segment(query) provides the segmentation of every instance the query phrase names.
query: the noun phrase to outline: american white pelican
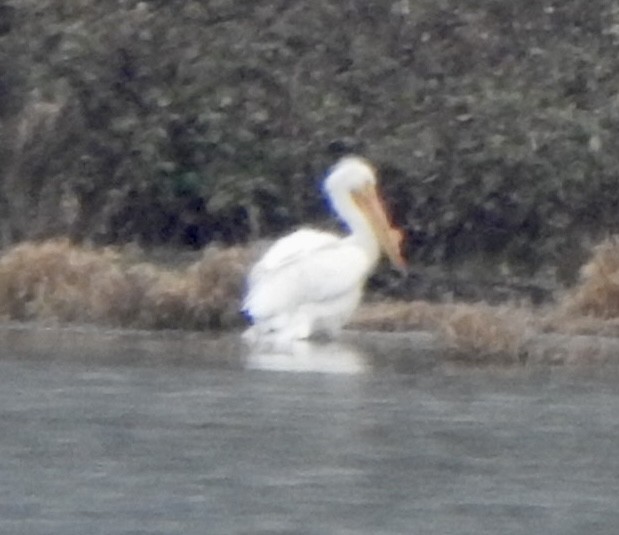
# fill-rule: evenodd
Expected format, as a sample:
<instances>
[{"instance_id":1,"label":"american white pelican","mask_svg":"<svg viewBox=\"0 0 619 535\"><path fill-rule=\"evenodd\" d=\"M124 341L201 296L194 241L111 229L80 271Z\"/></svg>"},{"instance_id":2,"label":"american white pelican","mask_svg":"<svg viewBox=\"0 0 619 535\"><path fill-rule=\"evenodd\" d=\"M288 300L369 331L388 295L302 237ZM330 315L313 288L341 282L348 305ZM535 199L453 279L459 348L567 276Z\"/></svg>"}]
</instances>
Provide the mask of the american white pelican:
<instances>
[{"instance_id":1,"label":"american white pelican","mask_svg":"<svg viewBox=\"0 0 619 535\"><path fill-rule=\"evenodd\" d=\"M266 335L275 335L281 340L305 339L319 332L334 336L351 316L361 299L364 283L378 262L382 250L396 267L404 269L406 264L400 252L401 232L391 225L376 187L376 172L368 161L360 157L348 156L338 162L324 181L323 188L335 212L351 232L345 237L311 229L301 229L276 241L252 269L248 277L248 286L242 309L252 319L253 325L246 333L246 338L256 340Z\"/></svg>"}]
</instances>

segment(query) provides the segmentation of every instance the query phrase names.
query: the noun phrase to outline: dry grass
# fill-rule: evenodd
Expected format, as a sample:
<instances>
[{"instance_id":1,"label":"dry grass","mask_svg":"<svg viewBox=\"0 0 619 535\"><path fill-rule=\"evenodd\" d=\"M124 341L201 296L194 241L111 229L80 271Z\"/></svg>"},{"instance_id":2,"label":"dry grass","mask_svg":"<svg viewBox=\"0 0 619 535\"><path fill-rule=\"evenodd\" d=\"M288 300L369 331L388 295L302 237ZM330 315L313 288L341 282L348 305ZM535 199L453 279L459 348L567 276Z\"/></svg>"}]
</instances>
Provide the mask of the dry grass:
<instances>
[{"instance_id":1,"label":"dry grass","mask_svg":"<svg viewBox=\"0 0 619 535\"><path fill-rule=\"evenodd\" d=\"M531 326L534 319L533 311L525 307L505 306L491 306L485 303L467 304L416 302L366 305L357 314L353 325L359 328L400 331L415 330L428 330L436 332L453 359L476 357L475 360L512 361L517 359L531 332Z\"/></svg>"},{"instance_id":2,"label":"dry grass","mask_svg":"<svg viewBox=\"0 0 619 535\"><path fill-rule=\"evenodd\" d=\"M581 270L579 284L566 293L559 301L555 309L548 314L543 324L544 330L562 332L573 334L590 334L619 336L619 241L615 238L610 238L595 247L590 261L583 266Z\"/></svg>"},{"instance_id":3,"label":"dry grass","mask_svg":"<svg viewBox=\"0 0 619 535\"><path fill-rule=\"evenodd\" d=\"M619 317L619 242L616 237L605 241L595 247L592 258L581 270L581 282L565 300L563 306L567 313L589 315L606 319Z\"/></svg>"},{"instance_id":4,"label":"dry grass","mask_svg":"<svg viewBox=\"0 0 619 535\"><path fill-rule=\"evenodd\" d=\"M130 258L111 248L93 249L74 245L69 240L54 240L41 243L24 243L9 250L0 259L0 317L16 320L41 320L51 322L75 322L148 328L222 328L231 327L239 323L238 311L246 269L252 257L251 251L238 248L219 249L207 249L201 258L184 269L165 269L149 262L132 263Z\"/></svg>"},{"instance_id":5,"label":"dry grass","mask_svg":"<svg viewBox=\"0 0 619 535\"><path fill-rule=\"evenodd\" d=\"M143 253L128 249L78 247L65 239L39 243L26 242L7 251L0 258L0 317L13 320L35 320L60 323L73 322L144 328L223 329L240 325L241 319L238 313L246 271L258 252L257 248L206 249L199 259L184 263L184 267L164 267L163 262L143 262ZM619 336L619 241L613 239L604 242L595 248L591 260L583 267L580 283L563 295L555 304L544 309L512 304L493 306L483 303L384 302L363 305L350 327L388 331L427 330L435 332L452 358L478 361L515 362L537 333L584 334L602 336Z\"/></svg>"},{"instance_id":6,"label":"dry grass","mask_svg":"<svg viewBox=\"0 0 619 535\"><path fill-rule=\"evenodd\" d=\"M521 308L503 307L493 307L483 304L461 305L454 307L449 315L444 318L439 325L439 330L453 358L465 358L470 361L471 356L480 361L503 361L514 362L519 358L531 332L530 325L532 317L530 311Z\"/></svg>"},{"instance_id":7,"label":"dry grass","mask_svg":"<svg viewBox=\"0 0 619 535\"><path fill-rule=\"evenodd\" d=\"M619 239L608 239L595 248L591 260L581 268L581 282L558 299L556 303L545 308L540 308L511 304L491 306L484 303L466 304L440 304L420 301L365 305L356 316L354 324L357 328L403 331L414 329L435 331L453 357L479 360L514 361L522 355L531 339L538 333L557 333L571 335L619 336ZM578 358L582 360L588 358L585 351Z\"/></svg>"},{"instance_id":8,"label":"dry grass","mask_svg":"<svg viewBox=\"0 0 619 535\"><path fill-rule=\"evenodd\" d=\"M218 249L207 249L200 260L191 264L187 269L180 271L160 269L151 264L141 264L131 267L128 272L142 296L142 300L138 315L140 326L160 328L178 327L187 328L228 328L240 324L239 308L246 271L253 256L249 251L239 248Z\"/></svg>"}]
</instances>

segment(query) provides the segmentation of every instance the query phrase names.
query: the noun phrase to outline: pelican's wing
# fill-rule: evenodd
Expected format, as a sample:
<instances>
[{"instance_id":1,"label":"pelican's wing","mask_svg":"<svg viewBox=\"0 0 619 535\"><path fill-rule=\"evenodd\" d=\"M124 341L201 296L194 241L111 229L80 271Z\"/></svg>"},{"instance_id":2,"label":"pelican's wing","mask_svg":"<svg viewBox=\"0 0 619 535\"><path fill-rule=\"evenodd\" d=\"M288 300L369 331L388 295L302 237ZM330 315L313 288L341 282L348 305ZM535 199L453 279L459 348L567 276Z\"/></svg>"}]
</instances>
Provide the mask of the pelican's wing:
<instances>
[{"instance_id":1,"label":"pelican's wing","mask_svg":"<svg viewBox=\"0 0 619 535\"><path fill-rule=\"evenodd\" d=\"M368 261L362 250L351 244L349 240L340 238L331 234L309 230L300 230L277 241L253 268L248 279L249 285L243 308L255 319L266 318L293 310L300 304L324 302L354 290L364 281L369 268Z\"/></svg>"},{"instance_id":2,"label":"pelican's wing","mask_svg":"<svg viewBox=\"0 0 619 535\"><path fill-rule=\"evenodd\" d=\"M300 229L300 230L279 239L269 248L261 259L252 269L249 275L249 284L251 288L258 280L272 273L289 264L294 263L307 256L313 254L323 248L337 244L341 240L336 236L326 232L322 232L309 229Z\"/></svg>"}]
</instances>

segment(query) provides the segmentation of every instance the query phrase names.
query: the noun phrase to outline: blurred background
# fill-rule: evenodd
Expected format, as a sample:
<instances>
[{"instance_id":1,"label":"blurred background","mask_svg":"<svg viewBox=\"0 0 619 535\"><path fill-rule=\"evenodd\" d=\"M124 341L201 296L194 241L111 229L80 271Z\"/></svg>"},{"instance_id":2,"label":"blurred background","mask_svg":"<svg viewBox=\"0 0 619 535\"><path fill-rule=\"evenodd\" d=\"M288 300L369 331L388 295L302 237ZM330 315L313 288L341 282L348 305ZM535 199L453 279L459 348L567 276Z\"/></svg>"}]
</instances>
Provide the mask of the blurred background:
<instances>
[{"instance_id":1,"label":"blurred background","mask_svg":"<svg viewBox=\"0 0 619 535\"><path fill-rule=\"evenodd\" d=\"M415 269L441 266L430 291L413 276L404 282L383 271L373 279L370 287L399 295L431 296L440 292L442 273L450 270L468 274L458 288L442 288L465 297L492 297L493 292L478 285L510 285L537 301L544 300L557 284L571 284L593 245L616 231L619 225L619 154L613 141L619 127L619 7L611 0L518 1L386 0L292 2L285 0L184 2L138 1L3 0L0 4L0 244L5 248L24 240L67 237L77 243L103 245L132 243L148 249L197 250L211 244L235 245L275 237L301 223L324 223L330 214L318 187L323 176L340 155L355 151L376 163L394 220L407 231L407 252Z\"/></svg>"}]
</instances>

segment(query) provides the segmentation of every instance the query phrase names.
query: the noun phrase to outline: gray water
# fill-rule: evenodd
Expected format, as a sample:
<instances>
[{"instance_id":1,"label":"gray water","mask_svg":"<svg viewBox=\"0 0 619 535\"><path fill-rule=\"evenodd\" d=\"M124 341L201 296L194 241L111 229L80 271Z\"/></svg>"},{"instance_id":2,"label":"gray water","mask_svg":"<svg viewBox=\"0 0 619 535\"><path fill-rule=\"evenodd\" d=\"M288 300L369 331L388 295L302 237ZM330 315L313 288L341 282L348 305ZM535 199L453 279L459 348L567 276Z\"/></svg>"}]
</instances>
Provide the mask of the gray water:
<instances>
[{"instance_id":1,"label":"gray water","mask_svg":"<svg viewBox=\"0 0 619 535\"><path fill-rule=\"evenodd\" d=\"M180 336L166 341L161 335L67 334L25 331L3 335L0 362L0 534L375 534L619 534L619 375L613 369L531 367L473 368L436 365L384 366L393 356L350 345L304 346L287 360L284 354L244 354L237 341L210 343ZM401 347L398 362L424 363Z\"/></svg>"}]
</instances>

